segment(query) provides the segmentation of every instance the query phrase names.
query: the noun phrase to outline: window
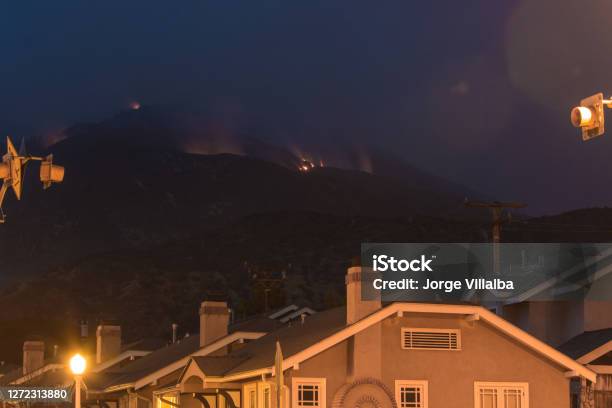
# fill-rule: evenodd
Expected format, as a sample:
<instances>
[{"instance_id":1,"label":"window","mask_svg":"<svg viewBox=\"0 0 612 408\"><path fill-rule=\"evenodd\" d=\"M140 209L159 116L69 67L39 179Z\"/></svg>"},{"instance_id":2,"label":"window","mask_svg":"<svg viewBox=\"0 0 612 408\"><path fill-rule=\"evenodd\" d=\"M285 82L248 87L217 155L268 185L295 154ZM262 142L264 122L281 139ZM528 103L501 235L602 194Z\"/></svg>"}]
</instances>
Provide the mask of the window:
<instances>
[{"instance_id":1,"label":"window","mask_svg":"<svg viewBox=\"0 0 612 408\"><path fill-rule=\"evenodd\" d=\"M155 399L156 401L156 408L177 408L179 402L178 397L178 393L166 393L164 394L157 394Z\"/></svg>"},{"instance_id":2,"label":"window","mask_svg":"<svg viewBox=\"0 0 612 408\"><path fill-rule=\"evenodd\" d=\"M326 399L325 390L326 383L324 378L293 378L293 407L296 408L306 407L325 408Z\"/></svg>"},{"instance_id":3,"label":"window","mask_svg":"<svg viewBox=\"0 0 612 408\"><path fill-rule=\"evenodd\" d=\"M422 381L396 380L395 385L395 396L398 408L427 408L428 401L428 381Z\"/></svg>"},{"instance_id":4,"label":"window","mask_svg":"<svg viewBox=\"0 0 612 408\"><path fill-rule=\"evenodd\" d=\"M528 396L528 383L483 382L475 382L475 408L528 408L529 397Z\"/></svg>"},{"instance_id":5,"label":"window","mask_svg":"<svg viewBox=\"0 0 612 408\"><path fill-rule=\"evenodd\" d=\"M444 329L422 328L403 328L401 331L401 345L403 349L443 350L461 350L461 332L457 329Z\"/></svg>"}]
</instances>

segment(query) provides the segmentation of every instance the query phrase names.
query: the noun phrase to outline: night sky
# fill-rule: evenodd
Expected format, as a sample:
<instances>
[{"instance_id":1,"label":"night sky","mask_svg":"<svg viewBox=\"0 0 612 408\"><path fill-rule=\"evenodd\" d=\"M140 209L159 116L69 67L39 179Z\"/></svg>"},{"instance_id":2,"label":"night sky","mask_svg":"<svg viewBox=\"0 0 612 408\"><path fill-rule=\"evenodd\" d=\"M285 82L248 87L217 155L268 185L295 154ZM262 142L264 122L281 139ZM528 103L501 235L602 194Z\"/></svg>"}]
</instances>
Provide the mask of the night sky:
<instances>
[{"instance_id":1,"label":"night sky","mask_svg":"<svg viewBox=\"0 0 612 408\"><path fill-rule=\"evenodd\" d=\"M609 114L609 135L584 144L569 123L569 109L582 98L598 91L612 94L612 4L609 0L409 1L192 1L124 0L90 1L76 0L34 1L3 2L0 14L0 134L49 134L80 121L105 119L136 100L146 104L180 106L221 111L231 120L272 129L268 137L295 143L309 139L378 145L398 153L417 166L479 190L496 199L525 201L531 213L555 212L579 207L612 205L612 110Z\"/></svg>"}]
</instances>

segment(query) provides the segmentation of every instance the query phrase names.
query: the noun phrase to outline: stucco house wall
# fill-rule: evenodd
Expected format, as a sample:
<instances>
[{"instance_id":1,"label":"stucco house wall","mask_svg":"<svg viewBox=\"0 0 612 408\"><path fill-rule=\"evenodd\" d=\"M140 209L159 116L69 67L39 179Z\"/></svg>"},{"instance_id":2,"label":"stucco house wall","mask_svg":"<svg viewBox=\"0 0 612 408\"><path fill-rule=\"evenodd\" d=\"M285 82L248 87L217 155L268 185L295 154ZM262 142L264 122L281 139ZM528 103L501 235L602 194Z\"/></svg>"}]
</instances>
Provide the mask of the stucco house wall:
<instances>
[{"instance_id":1,"label":"stucco house wall","mask_svg":"<svg viewBox=\"0 0 612 408\"><path fill-rule=\"evenodd\" d=\"M387 318L381 322L382 381L393 394L396 380L428 380L429 407L461 408L474 407L474 381L509 382L529 383L529 402L531 407L544 407L569 408L569 381L565 376L565 369L536 353L481 321L467 321L464 317L444 315L417 315ZM326 377L326 398L327 408L331 408L335 393L349 380L352 355L351 341L347 340L300 364L299 369L291 371L291 377ZM423 350L404 350L401 346L401 331L402 327L461 329L461 351ZM355 358L366 364L376 364L368 354L356 353Z\"/></svg>"}]
</instances>

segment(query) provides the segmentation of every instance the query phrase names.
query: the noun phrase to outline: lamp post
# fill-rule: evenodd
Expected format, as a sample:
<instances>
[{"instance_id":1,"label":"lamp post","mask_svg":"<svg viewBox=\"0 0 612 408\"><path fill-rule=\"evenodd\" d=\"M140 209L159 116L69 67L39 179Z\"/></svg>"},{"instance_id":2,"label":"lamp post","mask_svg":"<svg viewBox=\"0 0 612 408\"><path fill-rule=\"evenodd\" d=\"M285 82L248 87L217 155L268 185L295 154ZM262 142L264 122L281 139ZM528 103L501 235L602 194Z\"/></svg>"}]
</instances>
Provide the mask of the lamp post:
<instances>
[{"instance_id":1,"label":"lamp post","mask_svg":"<svg viewBox=\"0 0 612 408\"><path fill-rule=\"evenodd\" d=\"M84 357L77 353L70 360L70 368L74 376L75 380L75 408L81 408L81 386L82 376L85 371L86 367L86 361Z\"/></svg>"}]
</instances>

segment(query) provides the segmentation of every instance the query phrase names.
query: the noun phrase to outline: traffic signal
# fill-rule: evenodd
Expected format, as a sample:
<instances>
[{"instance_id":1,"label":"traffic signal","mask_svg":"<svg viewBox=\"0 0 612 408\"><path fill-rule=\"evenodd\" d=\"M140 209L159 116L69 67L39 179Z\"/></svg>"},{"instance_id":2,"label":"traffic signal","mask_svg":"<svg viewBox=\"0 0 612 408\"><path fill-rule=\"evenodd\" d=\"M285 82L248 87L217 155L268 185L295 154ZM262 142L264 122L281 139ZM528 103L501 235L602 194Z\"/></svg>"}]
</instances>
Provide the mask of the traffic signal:
<instances>
[{"instance_id":1,"label":"traffic signal","mask_svg":"<svg viewBox=\"0 0 612 408\"><path fill-rule=\"evenodd\" d=\"M53 164L53 156L50 155L45 158L27 155L25 151L25 145L22 144L19 153L8 136L7 137L7 152L2 158L2 162L0 162L0 180L2 184L0 188L0 223L4 223L4 214L2 211L2 203L9 188L12 188L18 200L21 199L24 171L27 164L31 161L40 161L40 179L45 189L55 183L59 183L63 181L65 171L64 167Z\"/></svg>"},{"instance_id":2,"label":"traffic signal","mask_svg":"<svg viewBox=\"0 0 612 408\"><path fill-rule=\"evenodd\" d=\"M24 170L24 164L27 160L23 157L20 156L10 138L7 137L7 153L3 156L2 165L2 170L0 170L0 174L2 175L3 182L12 188L18 200L22 199L21 198Z\"/></svg>"},{"instance_id":3,"label":"traffic signal","mask_svg":"<svg viewBox=\"0 0 612 408\"><path fill-rule=\"evenodd\" d=\"M571 112L571 123L576 127L581 129L583 142L604 134L605 129L604 102L603 93L599 93L581 100L580 106L573 108Z\"/></svg>"},{"instance_id":4,"label":"traffic signal","mask_svg":"<svg viewBox=\"0 0 612 408\"><path fill-rule=\"evenodd\" d=\"M54 183L59 183L63 181L65 171L64 167L57 165L53 165L53 155L49 154L41 163L40 168L40 179L43 184L43 188L46 189L50 187Z\"/></svg>"}]
</instances>

